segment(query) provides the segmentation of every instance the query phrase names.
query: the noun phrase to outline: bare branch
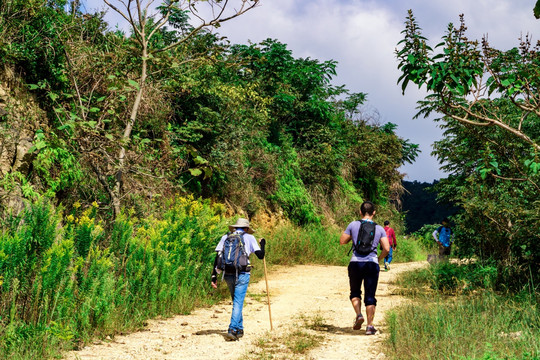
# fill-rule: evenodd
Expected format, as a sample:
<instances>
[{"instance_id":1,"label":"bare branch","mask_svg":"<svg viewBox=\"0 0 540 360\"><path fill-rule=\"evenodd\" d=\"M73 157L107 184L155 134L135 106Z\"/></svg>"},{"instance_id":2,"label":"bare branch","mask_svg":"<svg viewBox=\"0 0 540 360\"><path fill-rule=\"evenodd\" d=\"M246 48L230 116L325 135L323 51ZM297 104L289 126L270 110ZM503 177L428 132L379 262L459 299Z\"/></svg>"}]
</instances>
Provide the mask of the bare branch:
<instances>
[{"instance_id":1,"label":"bare branch","mask_svg":"<svg viewBox=\"0 0 540 360\"><path fill-rule=\"evenodd\" d=\"M154 1L155 0L149 0L146 6L144 11L146 12L144 13L148 13L148 10L151 5Z\"/></svg>"},{"instance_id":2,"label":"bare branch","mask_svg":"<svg viewBox=\"0 0 540 360\"><path fill-rule=\"evenodd\" d=\"M130 22L131 21L130 18L125 15L122 11L112 4L107 0L104 0L105 3L111 8L123 17L126 21Z\"/></svg>"},{"instance_id":3,"label":"bare branch","mask_svg":"<svg viewBox=\"0 0 540 360\"><path fill-rule=\"evenodd\" d=\"M467 119L456 115L450 114L451 117L461 122L471 124L471 125L482 126L495 125L515 135L530 144L538 151L540 151L540 144L538 144L523 132L510 126L503 122L498 120L483 116L477 113L474 113L469 109L461 105L457 105L449 104L452 108L462 110L468 115L474 118L485 121L486 123L477 122L473 121Z\"/></svg>"},{"instance_id":4,"label":"bare branch","mask_svg":"<svg viewBox=\"0 0 540 360\"><path fill-rule=\"evenodd\" d=\"M235 18L258 6L260 0L254 0L253 3L246 7L247 0L242 0L242 5L240 9L233 14L227 17L223 18L215 17L210 21L206 21L197 15L191 9L192 6L190 2L190 10L194 16L198 17L203 22L193 29L190 33L180 40L164 48L155 50L151 53L157 53L169 50L180 45L190 39L198 32L203 28L215 25L219 23L225 22ZM221 15L225 9L223 8L219 15Z\"/></svg>"},{"instance_id":5,"label":"bare branch","mask_svg":"<svg viewBox=\"0 0 540 360\"><path fill-rule=\"evenodd\" d=\"M194 5L190 0L188 6L190 13L195 16L197 18L202 22L204 23L206 21L202 17L198 15L198 11L196 9Z\"/></svg>"},{"instance_id":6,"label":"bare branch","mask_svg":"<svg viewBox=\"0 0 540 360\"><path fill-rule=\"evenodd\" d=\"M128 13L128 15L127 15L122 11L115 6L108 0L104 0L105 3L111 8L123 17L127 22L131 24L132 28L133 30L134 28L134 33L139 41L141 41L142 35L138 28L137 28L135 24L136 24L131 13L131 9L130 8L132 0L129 0L129 1L128 5L121 0L117 0L122 3L126 9Z\"/></svg>"},{"instance_id":7,"label":"bare branch","mask_svg":"<svg viewBox=\"0 0 540 360\"><path fill-rule=\"evenodd\" d=\"M71 59L68 52L67 51L66 47L64 47L64 51L69 68L69 72L73 82L77 95L77 99L79 103L79 106L81 114L81 118L86 121L86 115L82 101L82 97L75 77L72 70L73 69L73 65L71 61Z\"/></svg>"},{"instance_id":8,"label":"bare branch","mask_svg":"<svg viewBox=\"0 0 540 360\"><path fill-rule=\"evenodd\" d=\"M169 4L166 15L164 16L159 20L158 21L153 30L149 34L147 39L150 40L153 36L160 28L166 24L170 16L170 10L172 5L170 4Z\"/></svg>"},{"instance_id":9,"label":"bare branch","mask_svg":"<svg viewBox=\"0 0 540 360\"><path fill-rule=\"evenodd\" d=\"M491 173L491 177L492 176L499 179L511 181L526 181L529 179L523 178L511 178L500 176L496 174Z\"/></svg>"},{"instance_id":10,"label":"bare branch","mask_svg":"<svg viewBox=\"0 0 540 360\"><path fill-rule=\"evenodd\" d=\"M145 13L144 16L141 8L141 4L140 0L136 0L137 10L137 12L139 20L139 24L141 28L141 31L144 37L144 30L146 23L145 17L146 15ZM132 0L130 0L131 3Z\"/></svg>"},{"instance_id":11,"label":"bare branch","mask_svg":"<svg viewBox=\"0 0 540 360\"><path fill-rule=\"evenodd\" d=\"M486 122L484 123L472 121L462 117L456 115L450 114L449 116L454 119L460 122L465 123L470 125L479 126L490 126L494 124L491 122Z\"/></svg>"}]
</instances>

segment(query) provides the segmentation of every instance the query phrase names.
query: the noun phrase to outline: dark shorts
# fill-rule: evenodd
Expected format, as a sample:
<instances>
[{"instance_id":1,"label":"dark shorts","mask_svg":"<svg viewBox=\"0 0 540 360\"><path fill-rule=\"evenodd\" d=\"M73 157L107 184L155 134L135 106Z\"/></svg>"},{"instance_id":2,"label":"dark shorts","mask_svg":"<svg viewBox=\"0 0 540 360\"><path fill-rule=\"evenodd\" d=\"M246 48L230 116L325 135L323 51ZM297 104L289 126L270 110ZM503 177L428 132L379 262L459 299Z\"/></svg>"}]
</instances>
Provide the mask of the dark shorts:
<instances>
[{"instance_id":1,"label":"dark shorts","mask_svg":"<svg viewBox=\"0 0 540 360\"><path fill-rule=\"evenodd\" d=\"M357 298L361 298L362 293L361 288L363 282L364 286L364 303L366 306L371 305L376 305L376 300L375 295L377 287L380 269L379 264L374 262L350 262L348 268L350 287L350 299Z\"/></svg>"},{"instance_id":2,"label":"dark shorts","mask_svg":"<svg viewBox=\"0 0 540 360\"><path fill-rule=\"evenodd\" d=\"M447 247L442 246L444 245L439 244L439 255L450 255L451 249L451 245Z\"/></svg>"}]
</instances>

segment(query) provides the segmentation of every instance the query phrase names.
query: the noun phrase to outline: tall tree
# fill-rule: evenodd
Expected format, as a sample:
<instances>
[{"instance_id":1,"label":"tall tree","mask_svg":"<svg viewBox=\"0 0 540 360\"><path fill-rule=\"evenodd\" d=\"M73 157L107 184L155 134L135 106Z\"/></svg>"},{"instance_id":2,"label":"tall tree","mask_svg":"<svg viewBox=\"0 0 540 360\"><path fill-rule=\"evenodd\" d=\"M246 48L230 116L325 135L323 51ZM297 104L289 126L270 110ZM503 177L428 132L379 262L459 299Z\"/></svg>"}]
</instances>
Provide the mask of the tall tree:
<instances>
[{"instance_id":1,"label":"tall tree","mask_svg":"<svg viewBox=\"0 0 540 360\"><path fill-rule=\"evenodd\" d=\"M540 95L538 91L540 83L540 43L533 45L528 34L521 39L520 46L508 51L501 51L491 47L485 36L480 47L478 41L466 38L466 28L463 15L460 16L460 27L449 24L445 37L434 49L440 48L441 52L435 53L424 38L411 10L409 11L403 40L398 43L402 48L395 51L399 62L398 68L403 72L399 79L404 92L410 81L420 87L425 86L430 95L419 104L419 114L427 115L434 111L448 116L461 123L479 127L494 126L499 127L512 136L528 142L534 151L540 151L540 142L529 134L526 127L534 121L534 115L540 116ZM522 115L511 122L495 109L482 105L494 96L499 96L510 100L512 104Z\"/></svg>"},{"instance_id":2,"label":"tall tree","mask_svg":"<svg viewBox=\"0 0 540 360\"><path fill-rule=\"evenodd\" d=\"M440 197L456 204L464 210L456 218L456 235L460 253L467 256L476 255L483 259L494 259L498 261L501 276L519 274L520 279L536 281L539 275L530 270L538 266L540 248L534 231L540 224L538 214L540 203L540 42L534 45L528 35L521 39L519 47L504 51L492 48L485 37L481 43L466 38L466 28L462 15L457 28L450 24L441 42L433 50L422 35L413 14L409 11L399 48L396 52L402 74L398 81L404 92L410 82L427 88L428 94L425 99L419 102L417 116L435 113L444 114L439 120L444 131L443 138L435 143L434 152L449 176L436 186Z\"/></svg>"},{"instance_id":3,"label":"tall tree","mask_svg":"<svg viewBox=\"0 0 540 360\"><path fill-rule=\"evenodd\" d=\"M133 129L142 100L146 85L149 64L158 53L174 49L187 41L203 29L212 26L218 27L222 23L238 17L258 5L259 0L238 0L239 7L229 11L232 6L229 0L167 0L156 12L152 7L155 0L116 0L104 0L106 4L123 17L130 25L135 39L139 46L139 54L141 61L139 76L135 85L136 94L131 107L129 118L126 122L121 139L121 144L117 159L117 172L114 187L110 192L115 215L119 215L122 195L122 178L125 172L126 145L130 141ZM179 36L174 42L163 47L156 47L152 41L154 36L172 19L181 18L187 14L191 15L191 18L199 20L199 24L193 26ZM124 5L122 9L118 3Z\"/></svg>"}]
</instances>

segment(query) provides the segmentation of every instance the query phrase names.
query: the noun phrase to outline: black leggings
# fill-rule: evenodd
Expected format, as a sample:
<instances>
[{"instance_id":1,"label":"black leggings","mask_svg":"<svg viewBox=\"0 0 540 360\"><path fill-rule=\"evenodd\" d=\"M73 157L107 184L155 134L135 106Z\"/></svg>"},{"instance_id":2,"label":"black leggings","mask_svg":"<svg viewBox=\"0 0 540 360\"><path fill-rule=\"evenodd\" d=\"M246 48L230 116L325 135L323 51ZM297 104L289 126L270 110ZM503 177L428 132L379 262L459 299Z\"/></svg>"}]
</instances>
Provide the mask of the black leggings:
<instances>
[{"instance_id":1,"label":"black leggings","mask_svg":"<svg viewBox=\"0 0 540 360\"><path fill-rule=\"evenodd\" d=\"M380 269L379 264L374 262L350 262L348 268L350 287L350 299L357 298L361 298L362 293L361 288L362 282L364 282L364 293L365 291L364 304L367 306L372 305L376 305L376 300L375 295L377 287Z\"/></svg>"}]
</instances>

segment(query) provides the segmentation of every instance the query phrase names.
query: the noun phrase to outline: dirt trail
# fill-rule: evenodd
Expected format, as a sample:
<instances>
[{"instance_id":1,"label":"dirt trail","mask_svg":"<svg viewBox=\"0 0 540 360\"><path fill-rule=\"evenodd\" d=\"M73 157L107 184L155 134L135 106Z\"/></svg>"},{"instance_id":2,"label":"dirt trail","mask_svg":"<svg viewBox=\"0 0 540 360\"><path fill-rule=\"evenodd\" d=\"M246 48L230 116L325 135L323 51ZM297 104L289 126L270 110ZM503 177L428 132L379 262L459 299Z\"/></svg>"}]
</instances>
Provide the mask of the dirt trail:
<instances>
[{"instance_id":1,"label":"dirt trail","mask_svg":"<svg viewBox=\"0 0 540 360\"><path fill-rule=\"evenodd\" d=\"M383 313L408 300L393 294L393 287L390 283L398 273L427 265L424 261L415 263L393 264L390 272L381 272L377 293L378 301L374 324L380 332L374 336L365 336L365 323L360 331L352 331L352 324L354 313L348 298L349 293L347 271L346 267L328 266L303 266L273 268L268 279L270 288L272 316L274 332L290 332L298 323L300 316L322 316L327 329L318 333L324 336L322 345L313 349L306 355L299 356L299 358L332 360L357 358L370 359L384 359L384 351L381 343L386 330ZM192 314L161 320L151 320L145 330L124 336L117 336L110 341L88 346L81 350L69 353L65 359L105 359L109 360L130 359L174 360L183 359L239 359L253 348L256 341L266 334L269 329L268 309L265 302L265 281L250 284L244 310L245 336L238 342L226 342L223 337L230 319L231 303L227 301L210 308L196 310Z\"/></svg>"}]
</instances>

